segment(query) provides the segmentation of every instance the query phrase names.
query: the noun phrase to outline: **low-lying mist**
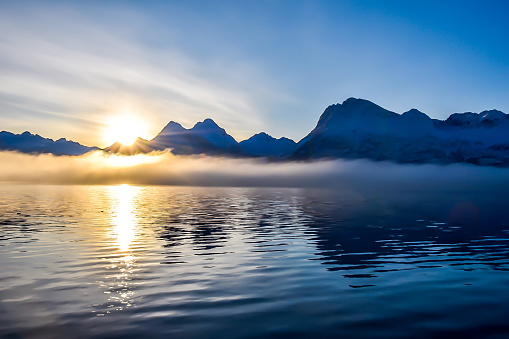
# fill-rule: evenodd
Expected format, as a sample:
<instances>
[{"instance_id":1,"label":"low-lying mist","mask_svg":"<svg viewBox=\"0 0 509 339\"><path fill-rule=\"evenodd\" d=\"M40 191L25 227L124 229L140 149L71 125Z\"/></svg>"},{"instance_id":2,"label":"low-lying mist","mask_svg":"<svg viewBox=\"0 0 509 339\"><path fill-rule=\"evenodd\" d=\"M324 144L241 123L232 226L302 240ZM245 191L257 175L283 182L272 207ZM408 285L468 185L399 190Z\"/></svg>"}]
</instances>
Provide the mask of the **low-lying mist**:
<instances>
[{"instance_id":1,"label":"low-lying mist","mask_svg":"<svg viewBox=\"0 0 509 339\"><path fill-rule=\"evenodd\" d=\"M504 190L509 188L509 170L505 169L467 165L404 165L385 162L374 162L366 160L336 160L309 162L269 162L258 159L236 159L195 156L176 156L168 152L163 152L146 155L126 156L108 154L98 151L79 156L55 156L47 154L31 155L12 152L0 152L0 182L39 184L123 184L148 185L228 186L325 187L392 190L397 189L415 189L428 190L439 189L468 190L485 189Z\"/></svg>"}]
</instances>

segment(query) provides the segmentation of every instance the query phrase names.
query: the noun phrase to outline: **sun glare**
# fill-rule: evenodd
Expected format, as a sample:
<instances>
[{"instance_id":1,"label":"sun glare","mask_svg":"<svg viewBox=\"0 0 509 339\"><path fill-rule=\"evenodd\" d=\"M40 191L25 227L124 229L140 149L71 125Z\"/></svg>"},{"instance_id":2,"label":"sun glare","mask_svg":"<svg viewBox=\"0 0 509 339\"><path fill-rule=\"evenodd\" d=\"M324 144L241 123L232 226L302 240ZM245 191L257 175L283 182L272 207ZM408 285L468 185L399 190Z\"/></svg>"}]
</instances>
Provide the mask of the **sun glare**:
<instances>
[{"instance_id":1,"label":"sun glare","mask_svg":"<svg viewBox=\"0 0 509 339\"><path fill-rule=\"evenodd\" d=\"M115 227L115 231L118 247L123 251L128 251L131 243L135 236L137 223L134 211L134 199L136 195L137 189L128 185L124 184L123 185L110 187L110 191L114 202L115 202L114 207L115 214L112 221Z\"/></svg>"},{"instance_id":2,"label":"sun glare","mask_svg":"<svg viewBox=\"0 0 509 339\"><path fill-rule=\"evenodd\" d=\"M146 125L139 117L132 113L128 112L123 114L112 117L107 121L107 126L105 132L105 139L110 143L118 142L126 146L132 145L138 137L144 137L146 133Z\"/></svg>"}]
</instances>

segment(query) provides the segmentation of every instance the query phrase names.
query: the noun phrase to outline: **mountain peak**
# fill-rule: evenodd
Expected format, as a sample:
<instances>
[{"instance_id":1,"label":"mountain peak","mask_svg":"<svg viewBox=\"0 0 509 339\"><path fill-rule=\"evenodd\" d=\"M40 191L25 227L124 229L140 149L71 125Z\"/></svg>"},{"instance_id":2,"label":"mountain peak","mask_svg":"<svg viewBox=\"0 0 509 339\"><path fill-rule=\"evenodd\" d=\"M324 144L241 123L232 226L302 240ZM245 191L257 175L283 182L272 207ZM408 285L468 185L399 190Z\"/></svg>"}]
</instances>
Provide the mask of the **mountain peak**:
<instances>
[{"instance_id":1,"label":"mountain peak","mask_svg":"<svg viewBox=\"0 0 509 339\"><path fill-rule=\"evenodd\" d=\"M386 112L394 114L396 113L389 111L374 103L368 100L357 98L350 97L344 101L340 104L330 106L328 107L337 110L339 110L345 113L361 114L363 115L366 114Z\"/></svg>"},{"instance_id":2,"label":"mountain peak","mask_svg":"<svg viewBox=\"0 0 509 339\"><path fill-rule=\"evenodd\" d=\"M193 128L189 130L191 134L197 135L205 139L209 142L217 147L224 149L231 149L238 148L238 143L233 137L226 133L226 131L215 123L212 119L208 118L203 121L196 123Z\"/></svg>"},{"instance_id":3,"label":"mountain peak","mask_svg":"<svg viewBox=\"0 0 509 339\"><path fill-rule=\"evenodd\" d=\"M260 132L256 134L251 137L250 140L251 138L264 139L274 139L274 138L265 132Z\"/></svg>"},{"instance_id":4,"label":"mountain peak","mask_svg":"<svg viewBox=\"0 0 509 339\"><path fill-rule=\"evenodd\" d=\"M404 114L424 114L424 113L415 108L414 108L410 109L410 110L403 113Z\"/></svg>"},{"instance_id":5,"label":"mountain peak","mask_svg":"<svg viewBox=\"0 0 509 339\"><path fill-rule=\"evenodd\" d=\"M279 157L285 154L289 154L295 149L296 143L292 140L284 137L277 139L264 132L260 132L252 136L248 139L240 142L240 146L249 154L253 156L260 156Z\"/></svg>"},{"instance_id":6,"label":"mountain peak","mask_svg":"<svg viewBox=\"0 0 509 339\"><path fill-rule=\"evenodd\" d=\"M367 126L379 123L382 120L393 119L399 117L400 115L385 109L368 100L355 98L349 98L341 104L337 104L329 106L320 117L317 126L320 129L327 129L332 134L337 134L349 124L357 125L358 124Z\"/></svg>"},{"instance_id":7,"label":"mountain peak","mask_svg":"<svg viewBox=\"0 0 509 339\"><path fill-rule=\"evenodd\" d=\"M177 129L180 130L185 128L181 125L181 124L174 121L170 121L166 126L165 128L173 129Z\"/></svg>"},{"instance_id":8,"label":"mountain peak","mask_svg":"<svg viewBox=\"0 0 509 339\"><path fill-rule=\"evenodd\" d=\"M196 123L194 127L192 129L198 128L200 129L205 128L209 129L212 128L220 128L212 119L208 118L204 120L204 121Z\"/></svg>"},{"instance_id":9,"label":"mountain peak","mask_svg":"<svg viewBox=\"0 0 509 339\"><path fill-rule=\"evenodd\" d=\"M183 132L186 129L179 124L179 123L172 121L170 121L161 131L158 135L169 135Z\"/></svg>"},{"instance_id":10,"label":"mountain peak","mask_svg":"<svg viewBox=\"0 0 509 339\"><path fill-rule=\"evenodd\" d=\"M170 121L167 125L168 126L173 126L182 127L181 124L178 123L174 121Z\"/></svg>"},{"instance_id":11,"label":"mountain peak","mask_svg":"<svg viewBox=\"0 0 509 339\"><path fill-rule=\"evenodd\" d=\"M365 99L351 97L347 99L340 105L345 108L350 109L360 107L360 108L375 107L381 107L370 101Z\"/></svg>"},{"instance_id":12,"label":"mountain peak","mask_svg":"<svg viewBox=\"0 0 509 339\"><path fill-rule=\"evenodd\" d=\"M406 118L419 119L423 119L430 120L431 118L426 114L418 110L418 109L413 108L408 111L403 113L402 116L402 117Z\"/></svg>"},{"instance_id":13,"label":"mountain peak","mask_svg":"<svg viewBox=\"0 0 509 339\"><path fill-rule=\"evenodd\" d=\"M360 103L365 102L370 102L370 101L360 98L359 98L350 97L343 101L342 105L348 104L346 105L348 105Z\"/></svg>"}]
</instances>

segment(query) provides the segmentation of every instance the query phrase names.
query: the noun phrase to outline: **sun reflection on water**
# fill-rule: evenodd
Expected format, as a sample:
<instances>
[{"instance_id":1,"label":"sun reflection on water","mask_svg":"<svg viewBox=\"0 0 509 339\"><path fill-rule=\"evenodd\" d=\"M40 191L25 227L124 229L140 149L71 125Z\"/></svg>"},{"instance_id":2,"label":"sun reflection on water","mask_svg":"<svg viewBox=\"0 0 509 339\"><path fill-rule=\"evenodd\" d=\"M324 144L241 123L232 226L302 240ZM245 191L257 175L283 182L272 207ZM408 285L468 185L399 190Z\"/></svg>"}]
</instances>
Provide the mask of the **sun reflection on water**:
<instances>
[{"instance_id":1,"label":"sun reflection on water","mask_svg":"<svg viewBox=\"0 0 509 339\"><path fill-rule=\"evenodd\" d=\"M131 243L135 235L135 230L137 222L135 213L134 212L134 199L136 192L136 188L128 185L117 186L111 187L112 196L112 200L116 200L116 204L114 206L114 214L112 222L114 226L114 230L118 246L123 251L128 251Z\"/></svg>"},{"instance_id":2,"label":"sun reflection on water","mask_svg":"<svg viewBox=\"0 0 509 339\"><path fill-rule=\"evenodd\" d=\"M108 297L108 301L97 306L103 310L95 311L99 317L115 311L120 311L134 306L133 304L135 296L134 286L132 280L137 274L138 269L137 258L133 253L132 245L137 235L138 220L135 201L138 194L138 188L126 185L108 187L109 191L110 204L113 214L110 220L112 228L110 233L118 250L118 255L109 258L109 264L107 268L111 273L105 276L104 280L99 281L100 285L104 288L104 292Z\"/></svg>"}]
</instances>

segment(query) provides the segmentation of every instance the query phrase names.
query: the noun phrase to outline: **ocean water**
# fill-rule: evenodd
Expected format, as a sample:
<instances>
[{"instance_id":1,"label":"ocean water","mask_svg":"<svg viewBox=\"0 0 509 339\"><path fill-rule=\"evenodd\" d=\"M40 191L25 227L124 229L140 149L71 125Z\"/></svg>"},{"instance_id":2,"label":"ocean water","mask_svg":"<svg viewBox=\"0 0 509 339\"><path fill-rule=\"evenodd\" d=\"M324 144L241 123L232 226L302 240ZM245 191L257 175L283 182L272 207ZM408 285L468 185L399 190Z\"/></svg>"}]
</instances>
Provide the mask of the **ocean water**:
<instances>
[{"instance_id":1,"label":"ocean water","mask_svg":"<svg viewBox=\"0 0 509 339\"><path fill-rule=\"evenodd\" d=\"M0 185L0 338L344 338L509 338L509 203L505 192L404 191L363 193L337 190L290 188L213 188L146 186L58 186Z\"/></svg>"}]
</instances>

